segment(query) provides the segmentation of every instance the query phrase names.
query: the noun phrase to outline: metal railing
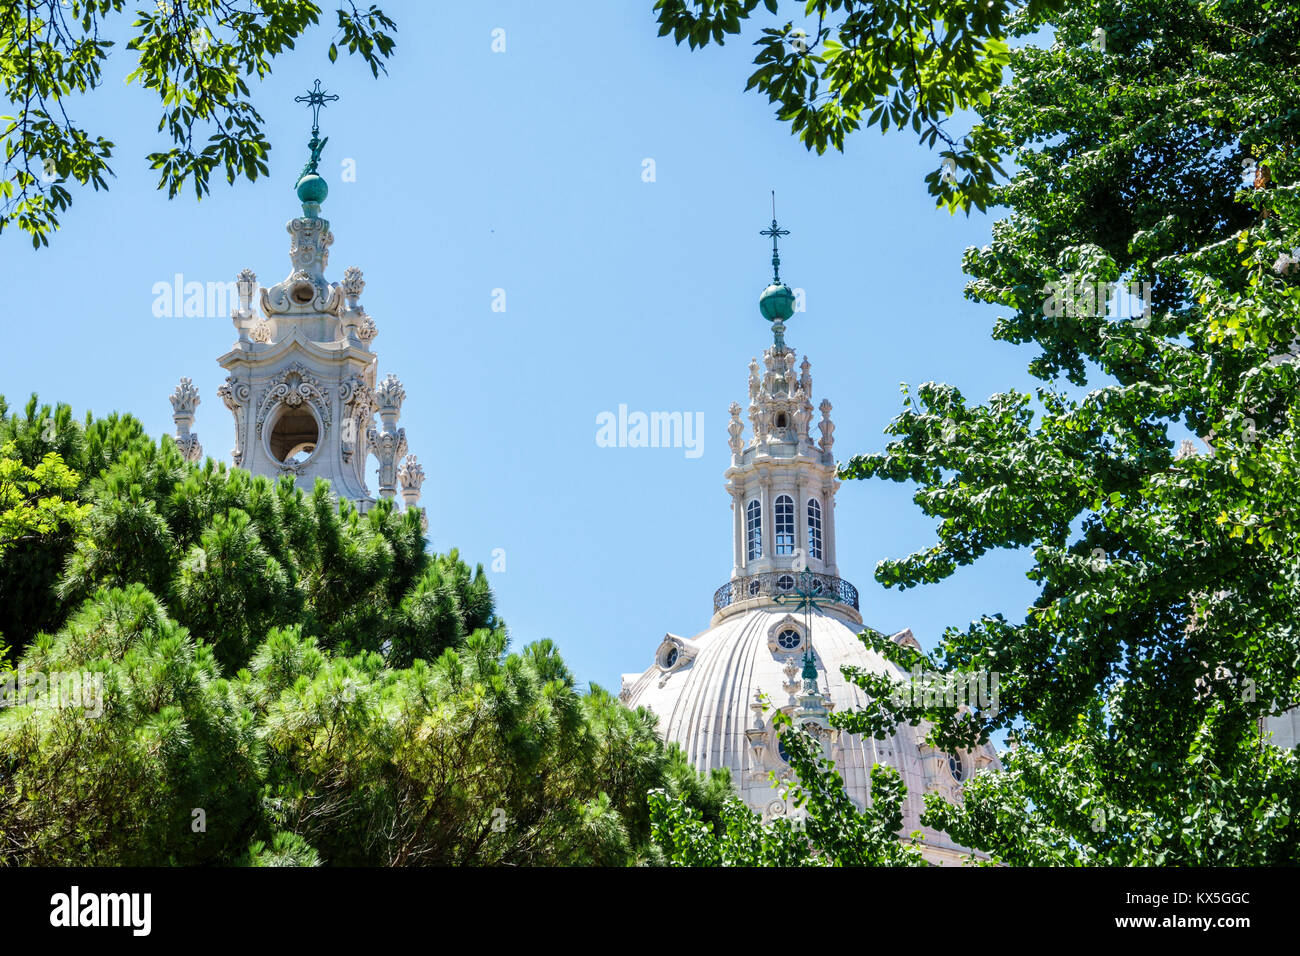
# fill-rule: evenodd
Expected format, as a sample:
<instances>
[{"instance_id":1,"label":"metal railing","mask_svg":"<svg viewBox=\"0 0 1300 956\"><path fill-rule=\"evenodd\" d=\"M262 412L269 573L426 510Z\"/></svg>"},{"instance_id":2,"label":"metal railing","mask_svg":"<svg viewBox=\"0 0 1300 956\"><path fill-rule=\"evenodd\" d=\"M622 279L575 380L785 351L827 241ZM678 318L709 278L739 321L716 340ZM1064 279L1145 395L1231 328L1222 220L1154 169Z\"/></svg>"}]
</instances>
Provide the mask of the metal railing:
<instances>
[{"instance_id":1,"label":"metal railing","mask_svg":"<svg viewBox=\"0 0 1300 956\"><path fill-rule=\"evenodd\" d=\"M729 582L716 590L713 603L715 613L736 602L758 597L774 597L784 594L793 594L800 581L801 575L791 571L774 571L750 575ZM857 588L847 581L832 575L813 573L811 577L811 589L814 594L828 597L836 602L859 610L859 598Z\"/></svg>"}]
</instances>

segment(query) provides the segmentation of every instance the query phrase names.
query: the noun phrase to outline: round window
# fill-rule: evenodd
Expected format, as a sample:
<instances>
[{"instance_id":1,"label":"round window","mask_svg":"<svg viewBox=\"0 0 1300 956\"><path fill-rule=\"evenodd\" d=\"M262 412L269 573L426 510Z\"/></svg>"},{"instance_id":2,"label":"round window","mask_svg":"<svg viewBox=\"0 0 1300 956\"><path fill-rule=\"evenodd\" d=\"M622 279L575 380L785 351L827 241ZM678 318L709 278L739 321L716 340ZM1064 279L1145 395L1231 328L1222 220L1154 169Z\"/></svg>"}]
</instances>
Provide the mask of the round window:
<instances>
[{"instance_id":1,"label":"round window","mask_svg":"<svg viewBox=\"0 0 1300 956\"><path fill-rule=\"evenodd\" d=\"M786 650L792 650L797 648L801 642L801 637L798 631L791 629L785 629L778 634L777 638L777 642L780 647Z\"/></svg>"},{"instance_id":2,"label":"round window","mask_svg":"<svg viewBox=\"0 0 1300 956\"><path fill-rule=\"evenodd\" d=\"M784 741L778 733L777 738L777 748L780 759L784 762L788 763L789 759L788 752Z\"/></svg>"},{"instance_id":3,"label":"round window","mask_svg":"<svg viewBox=\"0 0 1300 956\"><path fill-rule=\"evenodd\" d=\"M777 588L783 591L788 591L793 589L795 584L794 579L791 575L786 574L780 576L777 582Z\"/></svg>"},{"instance_id":4,"label":"round window","mask_svg":"<svg viewBox=\"0 0 1300 956\"><path fill-rule=\"evenodd\" d=\"M759 593L760 587L760 582L756 579L751 581L748 586L748 592L750 596L755 596Z\"/></svg>"},{"instance_id":5,"label":"round window","mask_svg":"<svg viewBox=\"0 0 1300 956\"><path fill-rule=\"evenodd\" d=\"M964 765L960 756L956 754L950 754L948 757L948 766L953 779L959 782L963 780L964 776Z\"/></svg>"},{"instance_id":6,"label":"round window","mask_svg":"<svg viewBox=\"0 0 1300 956\"><path fill-rule=\"evenodd\" d=\"M670 669L675 665L679 658L679 648L673 647L665 655L663 661L663 667L666 669Z\"/></svg>"}]
</instances>

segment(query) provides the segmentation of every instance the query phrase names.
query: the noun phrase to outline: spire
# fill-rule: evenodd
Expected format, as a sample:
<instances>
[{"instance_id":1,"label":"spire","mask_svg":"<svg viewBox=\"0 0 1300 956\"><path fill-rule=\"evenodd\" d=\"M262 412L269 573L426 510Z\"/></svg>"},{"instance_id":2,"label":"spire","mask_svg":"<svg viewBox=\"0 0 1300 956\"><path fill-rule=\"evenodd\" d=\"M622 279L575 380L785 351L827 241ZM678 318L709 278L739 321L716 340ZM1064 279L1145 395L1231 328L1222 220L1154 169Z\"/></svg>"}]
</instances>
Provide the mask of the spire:
<instances>
[{"instance_id":1,"label":"spire","mask_svg":"<svg viewBox=\"0 0 1300 956\"><path fill-rule=\"evenodd\" d=\"M784 351L785 345L783 337L784 321L793 315L794 293L781 279L779 273L780 260L778 243L779 237L789 235L790 231L779 227L775 213L774 190L772 197L773 217L769 228L760 231L760 235L771 238L773 245L772 261L773 271L772 283L760 294L760 312L764 318L772 323L775 344L778 350Z\"/></svg>"},{"instance_id":2,"label":"spire","mask_svg":"<svg viewBox=\"0 0 1300 956\"><path fill-rule=\"evenodd\" d=\"M296 183L296 192L303 205L304 217L314 219L319 218L320 205L328 195L328 184L318 173L318 166L322 152L328 140L319 138L319 111L330 101L338 101L339 95L328 94L320 88L320 80L316 79L312 90L308 91L306 96L295 97L295 102L307 103L313 110L312 138L309 142L310 157Z\"/></svg>"}]
</instances>

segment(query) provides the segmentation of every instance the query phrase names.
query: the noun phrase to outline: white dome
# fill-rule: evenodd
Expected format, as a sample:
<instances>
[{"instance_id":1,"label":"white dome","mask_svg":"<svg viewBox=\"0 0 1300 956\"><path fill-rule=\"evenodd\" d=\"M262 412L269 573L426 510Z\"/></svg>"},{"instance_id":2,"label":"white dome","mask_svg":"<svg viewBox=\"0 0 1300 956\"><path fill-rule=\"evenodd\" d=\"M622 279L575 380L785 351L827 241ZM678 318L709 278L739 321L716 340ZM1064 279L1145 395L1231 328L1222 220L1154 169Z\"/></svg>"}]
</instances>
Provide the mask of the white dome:
<instances>
[{"instance_id":1,"label":"white dome","mask_svg":"<svg viewBox=\"0 0 1300 956\"><path fill-rule=\"evenodd\" d=\"M810 645L803 612L791 612L765 596L720 609L709 628L691 639L666 634L650 667L644 673L624 675L621 697L629 707L647 706L658 718L660 733L666 741L679 743L698 771L727 768L744 802L768 819L792 811L783 804L768 774L790 775L789 767L780 756L770 717L775 709L793 712L800 689L800 661ZM828 748L853 802L864 807L869 797L871 767L878 762L898 769L907 787L902 837L918 829L925 833L926 857L935 863L957 863L965 852L945 835L919 826L923 792L937 790L950 799L959 799L960 785L950 766L949 755L924 745L925 728L902 725L885 741L839 731ZM860 619L850 606L834 605L812 613L810 646L818 671L818 683L832 712L859 708L868 701L864 691L845 679L840 668L846 664L902 681L907 675L859 641ZM986 747L956 755L961 777L997 762L994 751ZM759 692L767 698L768 710L760 716L753 705ZM916 646L910 631L903 631L893 639Z\"/></svg>"}]
</instances>

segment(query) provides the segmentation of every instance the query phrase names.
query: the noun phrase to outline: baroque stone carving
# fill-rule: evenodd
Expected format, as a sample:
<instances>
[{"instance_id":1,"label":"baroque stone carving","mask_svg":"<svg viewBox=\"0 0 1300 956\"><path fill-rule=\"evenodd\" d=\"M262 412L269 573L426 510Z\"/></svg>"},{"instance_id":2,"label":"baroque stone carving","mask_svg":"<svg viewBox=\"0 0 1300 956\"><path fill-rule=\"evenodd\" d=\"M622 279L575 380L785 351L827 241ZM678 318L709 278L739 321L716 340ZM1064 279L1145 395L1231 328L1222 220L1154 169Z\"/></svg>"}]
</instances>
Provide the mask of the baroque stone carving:
<instances>
[{"instance_id":1,"label":"baroque stone carving","mask_svg":"<svg viewBox=\"0 0 1300 956\"><path fill-rule=\"evenodd\" d=\"M308 218L297 218L290 221L286 227L291 236L290 257L293 269L289 277L273 286L261 290L261 304L264 313L268 315L291 313L325 313L338 315L344 295L342 288L329 285L324 276L324 269L328 263L328 250L334 239L327 220Z\"/></svg>"},{"instance_id":2,"label":"baroque stone carving","mask_svg":"<svg viewBox=\"0 0 1300 956\"><path fill-rule=\"evenodd\" d=\"M309 403L319 414L322 426L322 441L328 432L331 422L331 415L326 387L300 362L295 362L284 370L268 384L259 403L255 426L258 439L262 438L265 421L272 409L280 404L296 407L304 402Z\"/></svg>"},{"instance_id":3,"label":"baroque stone carving","mask_svg":"<svg viewBox=\"0 0 1300 956\"><path fill-rule=\"evenodd\" d=\"M373 453L379 462L379 492L382 497L392 499L396 493L396 479L397 461L407 454L408 448L404 429L389 430L381 431L372 427L366 433Z\"/></svg>"},{"instance_id":4,"label":"baroque stone carving","mask_svg":"<svg viewBox=\"0 0 1300 956\"><path fill-rule=\"evenodd\" d=\"M408 508L417 506L425 476L425 472L419 464L415 455L407 455L401 467L398 471L397 477L401 485L402 495L405 504Z\"/></svg>"},{"instance_id":5,"label":"baroque stone carving","mask_svg":"<svg viewBox=\"0 0 1300 956\"><path fill-rule=\"evenodd\" d=\"M349 462L359 446L359 441L366 433L366 429L372 417L374 406L373 392L362 376L354 374L346 379L340 387L340 400L345 412L341 436L341 454L344 462Z\"/></svg>"},{"instance_id":6,"label":"baroque stone carving","mask_svg":"<svg viewBox=\"0 0 1300 956\"><path fill-rule=\"evenodd\" d=\"M819 441L819 447L822 452L830 454L834 440L833 435L835 427L829 416L833 406L828 399L823 399L819 406L822 416L822 420L818 426L821 432L821 437Z\"/></svg>"},{"instance_id":7,"label":"baroque stone carving","mask_svg":"<svg viewBox=\"0 0 1300 956\"><path fill-rule=\"evenodd\" d=\"M184 459L189 462L197 462L202 455L202 448L197 435L190 432L195 416L195 411L201 400L200 394L190 378L184 376L170 397L174 410L173 417L176 428L176 443Z\"/></svg>"},{"instance_id":8,"label":"baroque stone carving","mask_svg":"<svg viewBox=\"0 0 1300 956\"><path fill-rule=\"evenodd\" d=\"M740 456L743 445L741 437L743 430L743 425L740 420L741 408L738 403L732 403L729 409L731 417L728 427L729 438L728 442L733 455Z\"/></svg>"},{"instance_id":9,"label":"baroque stone carving","mask_svg":"<svg viewBox=\"0 0 1300 956\"><path fill-rule=\"evenodd\" d=\"M347 298L349 309L356 309L358 300L364 289L366 284L364 280L362 270L355 266L351 266L346 269L342 280L340 284L344 294Z\"/></svg>"},{"instance_id":10,"label":"baroque stone carving","mask_svg":"<svg viewBox=\"0 0 1300 956\"><path fill-rule=\"evenodd\" d=\"M236 443L231 453L234 465L242 468L245 455L243 444L244 428L246 420L246 414L251 392L250 386L246 383L236 381L228 376L225 384L218 388L218 395L235 417L236 425Z\"/></svg>"}]
</instances>

